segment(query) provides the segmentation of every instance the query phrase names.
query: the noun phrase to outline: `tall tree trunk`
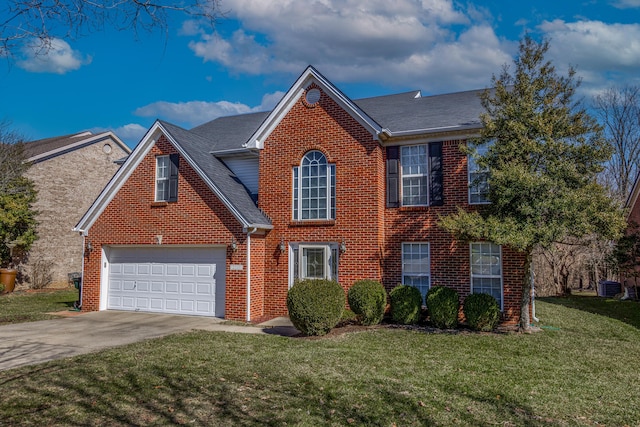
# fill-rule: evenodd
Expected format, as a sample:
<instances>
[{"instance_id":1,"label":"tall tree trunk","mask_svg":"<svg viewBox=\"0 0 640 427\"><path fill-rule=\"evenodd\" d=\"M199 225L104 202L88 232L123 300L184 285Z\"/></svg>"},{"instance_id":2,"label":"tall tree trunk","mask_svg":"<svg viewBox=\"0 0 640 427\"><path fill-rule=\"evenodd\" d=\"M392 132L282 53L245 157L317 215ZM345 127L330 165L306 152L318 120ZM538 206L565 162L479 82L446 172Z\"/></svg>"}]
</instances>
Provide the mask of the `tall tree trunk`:
<instances>
[{"instance_id":1,"label":"tall tree trunk","mask_svg":"<svg viewBox=\"0 0 640 427\"><path fill-rule=\"evenodd\" d=\"M519 327L521 331L526 332L531 330L530 310L531 300L532 259L533 257L532 250L528 250L524 253L526 254L524 268L524 276L522 290L520 321Z\"/></svg>"}]
</instances>

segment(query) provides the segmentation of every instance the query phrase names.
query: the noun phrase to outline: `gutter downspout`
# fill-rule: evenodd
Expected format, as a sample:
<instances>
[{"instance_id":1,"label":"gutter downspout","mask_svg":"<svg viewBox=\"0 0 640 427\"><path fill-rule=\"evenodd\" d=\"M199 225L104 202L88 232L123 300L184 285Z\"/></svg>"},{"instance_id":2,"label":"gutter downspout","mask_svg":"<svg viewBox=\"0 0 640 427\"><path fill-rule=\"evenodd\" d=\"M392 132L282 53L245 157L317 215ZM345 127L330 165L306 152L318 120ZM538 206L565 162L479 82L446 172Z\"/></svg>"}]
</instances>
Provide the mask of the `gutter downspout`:
<instances>
[{"instance_id":1,"label":"gutter downspout","mask_svg":"<svg viewBox=\"0 0 640 427\"><path fill-rule=\"evenodd\" d=\"M252 228L254 229L247 231L247 256L246 254L247 262L247 291L246 302L247 306L246 321L249 322L251 321L251 235L257 231L257 227Z\"/></svg>"},{"instance_id":2,"label":"gutter downspout","mask_svg":"<svg viewBox=\"0 0 640 427\"><path fill-rule=\"evenodd\" d=\"M79 291L79 304L75 308L81 310L83 303L83 284L85 263L86 233L81 232L82 240L82 252L81 273Z\"/></svg>"}]
</instances>

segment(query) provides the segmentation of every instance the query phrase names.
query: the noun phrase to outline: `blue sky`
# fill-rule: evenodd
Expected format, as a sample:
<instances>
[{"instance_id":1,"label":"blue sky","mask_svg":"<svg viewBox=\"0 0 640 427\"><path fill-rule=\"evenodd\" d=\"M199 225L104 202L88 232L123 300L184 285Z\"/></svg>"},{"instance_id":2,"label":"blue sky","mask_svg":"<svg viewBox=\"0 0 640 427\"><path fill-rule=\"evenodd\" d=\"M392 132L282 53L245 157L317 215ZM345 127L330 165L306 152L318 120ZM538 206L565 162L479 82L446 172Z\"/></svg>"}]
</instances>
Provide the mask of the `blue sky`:
<instances>
[{"instance_id":1,"label":"blue sky","mask_svg":"<svg viewBox=\"0 0 640 427\"><path fill-rule=\"evenodd\" d=\"M188 129L220 116L270 109L310 63L353 99L418 89L425 95L488 87L492 74L499 73L503 64L512 62L519 40L526 31L535 38L547 37L552 41L549 56L560 71L575 65L583 82L580 94L586 100L609 86L631 84L640 85L640 0L517 0L456 1L439 0L221 0L226 17L220 18L214 30L184 16L173 15L167 35L109 31L95 33L72 40L54 40L55 50L48 55L35 57L28 51L21 51L12 59L0 58L0 118L11 122L13 128L31 140L84 131L114 130L129 146L134 146L157 117Z\"/></svg>"}]
</instances>

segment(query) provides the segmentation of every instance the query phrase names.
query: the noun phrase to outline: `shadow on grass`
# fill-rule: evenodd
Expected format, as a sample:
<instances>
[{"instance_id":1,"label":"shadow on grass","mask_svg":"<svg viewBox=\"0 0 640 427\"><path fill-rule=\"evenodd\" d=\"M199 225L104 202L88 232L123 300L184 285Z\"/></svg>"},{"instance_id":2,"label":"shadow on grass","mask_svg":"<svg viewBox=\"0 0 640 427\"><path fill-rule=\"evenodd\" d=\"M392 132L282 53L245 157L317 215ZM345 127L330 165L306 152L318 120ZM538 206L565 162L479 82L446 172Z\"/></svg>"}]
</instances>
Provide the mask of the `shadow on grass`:
<instances>
[{"instance_id":1,"label":"shadow on grass","mask_svg":"<svg viewBox=\"0 0 640 427\"><path fill-rule=\"evenodd\" d=\"M573 295L566 297L542 297L536 299L545 302L604 316L624 322L640 330L640 304L636 301L622 301L610 298L606 298L594 296L577 296Z\"/></svg>"},{"instance_id":2,"label":"shadow on grass","mask_svg":"<svg viewBox=\"0 0 640 427\"><path fill-rule=\"evenodd\" d=\"M327 389L325 384L309 378L284 382L268 389L252 383L251 378L209 378L205 381L191 374L176 376L175 369L156 367L149 370L146 375L140 375L134 370L127 372L94 371L76 366L73 370L76 375L68 376L57 366L53 381L46 388L22 383L22 379L35 375L51 373L51 369L35 368L5 382L16 381L16 387L21 387L28 398L16 398L8 407L0 404L4 420L9 425L20 425L27 420L31 423L47 425L190 425L242 426L323 425L355 425L388 426L388 414L397 414L399 426L405 417L413 421L409 424L427 426L434 424L427 409L418 405L414 397L386 389L379 390L384 404L379 407L387 417L356 404Z\"/></svg>"}]
</instances>

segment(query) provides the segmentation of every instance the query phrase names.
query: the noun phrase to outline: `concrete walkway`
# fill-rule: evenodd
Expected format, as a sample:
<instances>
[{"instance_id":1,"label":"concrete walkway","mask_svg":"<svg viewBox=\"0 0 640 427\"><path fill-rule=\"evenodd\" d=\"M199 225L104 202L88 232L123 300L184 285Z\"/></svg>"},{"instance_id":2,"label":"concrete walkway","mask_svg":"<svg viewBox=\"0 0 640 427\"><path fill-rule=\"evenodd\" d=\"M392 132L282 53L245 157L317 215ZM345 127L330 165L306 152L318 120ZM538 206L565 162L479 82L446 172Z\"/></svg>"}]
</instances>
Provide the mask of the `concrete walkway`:
<instances>
[{"instance_id":1,"label":"concrete walkway","mask_svg":"<svg viewBox=\"0 0 640 427\"><path fill-rule=\"evenodd\" d=\"M254 326L234 325L217 318L116 311L100 311L80 314L57 319L0 326L0 370L4 370L97 351L181 332L199 330L291 336L299 333L291 324L287 318L279 318Z\"/></svg>"}]
</instances>

